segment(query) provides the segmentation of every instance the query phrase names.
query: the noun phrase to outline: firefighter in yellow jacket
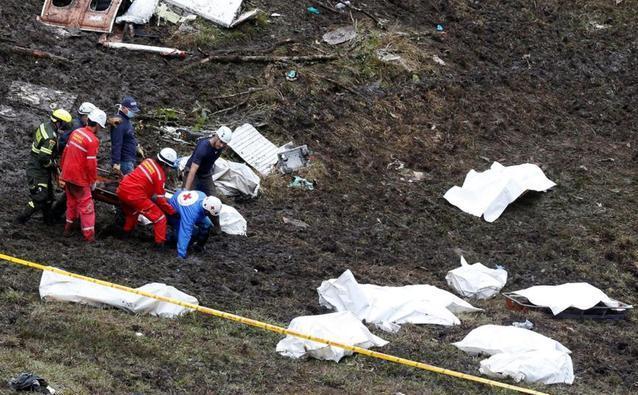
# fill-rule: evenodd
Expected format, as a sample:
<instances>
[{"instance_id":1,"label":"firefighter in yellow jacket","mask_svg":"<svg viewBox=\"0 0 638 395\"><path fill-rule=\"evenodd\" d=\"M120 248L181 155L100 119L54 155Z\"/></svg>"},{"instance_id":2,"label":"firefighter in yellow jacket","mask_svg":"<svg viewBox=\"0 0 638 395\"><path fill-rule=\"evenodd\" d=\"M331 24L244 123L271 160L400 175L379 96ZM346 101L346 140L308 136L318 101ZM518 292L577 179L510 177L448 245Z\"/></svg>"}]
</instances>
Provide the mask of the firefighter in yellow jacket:
<instances>
[{"instance_id":1,"label":"firefighter in yellow jacket","mask_svg":"<svg viewBox=\"0 0 638 395\"><path fill-rule=\"evenodd\" d=\"M53 182L56 174L57 144L58 133L72 121L72 116L65 109L57 109L52 112L49 121L42 123L36 130L26 169L27 181L31 200L28 203L26 209L15 219L19 223L26 223L35 212L42 211L44 223L52 223L54 219L51 211L54 200L54 187Z\"/></svg>"}]
</instances>

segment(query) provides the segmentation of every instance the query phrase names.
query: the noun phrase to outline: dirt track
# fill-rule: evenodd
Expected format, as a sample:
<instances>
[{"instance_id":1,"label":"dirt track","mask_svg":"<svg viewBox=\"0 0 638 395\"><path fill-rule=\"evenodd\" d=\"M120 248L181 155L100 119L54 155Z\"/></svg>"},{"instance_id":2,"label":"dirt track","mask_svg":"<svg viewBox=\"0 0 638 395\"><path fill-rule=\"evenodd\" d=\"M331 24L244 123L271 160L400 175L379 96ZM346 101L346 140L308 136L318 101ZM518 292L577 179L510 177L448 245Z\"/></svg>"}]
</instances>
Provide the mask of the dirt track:
<instances>
[{"instance_id":1,"label":"dirt track","mask_svg":"<svg viewBox=\"0 0 638 395\"><path fill-rule=\"evenodd\" d=\"M291 140L311 147L318 159L307 175L317 179L319 188L313 192L293 191L277 176L265 182L264 197L236 206L248 221L249 237L216 237L208 251L179 266L173 255L148 251L151 235L141 232L136 240L121 241L110 234L113 212L108 206L98 206L98 243L88 246L62 236L61 228L48 228L36 221L19 228L11 223L27 198L23 167L33 131L45 114L28 112L0 124L2 178L0 223L1 251L80 273L134 286L160 280L198 297L202 304L232 311L257 312L273 322L286 323L296 316L323 312L316 300L319 283L350 268L360 282L388 285L431 284L446 289L444 274L458 265L459 251L470 261L504 265L510 274L506 291L541 284L587 281L624 302L637 304L638 278L636 108L638 102L637 7L628 0L617 6L611 1L577 1L567 4L551 1L367 1L366 9L387 21L388 30L381 32L367 16L355 12L359 34L356 43L335 49L314 43L328 29L351 23L350 16L327 12L310 16L303 5L278 1L254 1L262 9L283 14L283 18L248 23L231 32L212 29L215 39L174 35L167 27L149 29L166 45L181 45L196 57L183 62L98 47L96 34L82 33L77 37L57 38L33 19L40 9L40 1L5 0L0 4L1 42L48 50L73 60L68 64L0 51L0 105L3 101L11 81L19 80L72 92L108 110L127 92L137 97L147 114L168 107L189 112L199 103L214 112L238 105L207 120L211 127L224 123L235 126L246 121L265 124L260 130L277 145ZM384 350L475 374L478 362L449 347L478 323L504 323L530 317L538 331L570 347L577 377L573 387L552 387L563 393L632 393L638 385L635 317L619 322L561 321L536 313L526 317L506 310L502 298L474 304L487 310L479 318L463 317L460 328L404 328L405 334ZM507 165L536 162L558 186L545 194L529 194L515 203L492 225L448 205L441 197L451 185L460 185L468 169L485 170L495 160ZM337 51L342 57L338 62L294 65L253 63L190 65L200 59L196 45L206 52L260 53L288 37L297 42L274 49L274 54L293 55ZM37 277L0 266L0 287L31 295L37 292ZM13 306L5 297L1 304L12 313L0 320L0 343L30 315L27 306ZM150 118L137 133L147 149L165 145L153 128L159 120ZM426 181L408 184L390 164L396 159L427 175ZM408 60L409 67L379 62L374 52L388 44ZM176 390L180 375L168 372L164 387L150 387L151 392ZM252 86L267 89L250 95L219 100L214 97L245 91ZM311 225L303 231L282 222L282 215L302 220ZM298 82L285 81L284 72L294 68L301 74ZM443 384L432 391L469 392ZM121 369L114 360L105 360L102 368ZM175 146L180 154L187 155L191 147ZM445 33L436 33L434 24L444 23ZM437 339L422 351L422 339ZM436 65L431 56L438 55L447 65ZM135 42L157 44L153 39L137 38ZM283 390L261 382L265 391ZM183 121L192 125L197 121L194 114ZM285 392L302 391L292 383ZM330 385L316 390L330 392Z\"/></svg>"}]
</instances>

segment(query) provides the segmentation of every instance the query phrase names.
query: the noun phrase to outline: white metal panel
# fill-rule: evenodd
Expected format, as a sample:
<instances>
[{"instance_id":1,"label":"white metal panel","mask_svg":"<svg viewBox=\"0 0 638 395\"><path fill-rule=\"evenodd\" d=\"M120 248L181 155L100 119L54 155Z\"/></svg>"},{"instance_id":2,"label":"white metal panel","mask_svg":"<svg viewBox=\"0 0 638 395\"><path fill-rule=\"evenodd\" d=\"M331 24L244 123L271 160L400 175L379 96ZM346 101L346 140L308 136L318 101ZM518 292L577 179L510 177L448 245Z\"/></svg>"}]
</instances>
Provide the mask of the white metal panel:
<instances>
[{"instance_id":1,"label":"white metal panel","mask_svg":"<svg viewBox=\"0 0 638 395\"><path fill-rule=\"evenodd\" d=\"M261 174L265 176L268 175L272 168L278 160L277 152L278 148L251 125L245 124L235 129L232 139L229 146L235 152L245 161L254 168Z\"/></svg>"},{"instance_id":2,"label":"white metal panel","mask_svg":"<svg viewBox=\"0 0 638 395\"><path fill-rule=\"evenodd\" d=\"M194 13L204 18L212 21L226 27L231 27L237 16L241 7L243 0L162 0L167 3Z\"/></svg>"}]
</instances>

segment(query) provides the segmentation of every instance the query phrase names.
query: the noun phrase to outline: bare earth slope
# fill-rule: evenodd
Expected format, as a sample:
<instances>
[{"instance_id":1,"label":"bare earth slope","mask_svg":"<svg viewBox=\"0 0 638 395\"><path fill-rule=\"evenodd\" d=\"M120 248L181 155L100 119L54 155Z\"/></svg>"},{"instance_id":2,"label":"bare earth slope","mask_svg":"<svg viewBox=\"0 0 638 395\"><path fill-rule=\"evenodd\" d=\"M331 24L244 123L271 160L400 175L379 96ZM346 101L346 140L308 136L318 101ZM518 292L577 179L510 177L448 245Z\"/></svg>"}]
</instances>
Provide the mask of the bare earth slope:
<instances>
[{"instance_id":1,"label":"bare earth slope","mask_svg":"<svg viewBox=\"0 0 638 395\"><path fill-rule=\"evenodd\" d=\"M315 287L350 268L360 282L387 285L430 284L446 289L444 274L458 265L459 252L470 261L504 265L510 276L505 291L536 285L587 281L623 302L637 304L638 254L637 175L638 9L633 1L462 1L370 0L358 5L385 22L386 30L362 13L335 13L320 7L321 15L310 15L305 8L312 3L256 0L249 3L283 17L262 18L228 31L198 20L194 32L176 32L176 26L145 27L158 38L136 37L133 42L181 47L192 54L186 61L101 48L92 32L62 38L35 21L42 1L3 0L0 7L0 103L20 110L19 117L0 121L1 164L0 252L135 287L154 281L165 282L199 298L201 304L283 325L296 316L321 313ZM315 192L287 189L288 179L276 175L264 181L263 194L257 201L234 204L248 221L248 237L220 236L211 241L208 251L179 264L172 253L150 251L151 235L141 229L133 240L120 240L113 235L113 209L98 203L98 242L87 247L77 238L63 239L61 226L47 227L35 220L23 227L11 223L27 199L24 168L34 127L47 115L11 104L5 96L12 81L23 81L67 91L110 111L125 93L136 96L147 116L137 134L149 153L166 144L154 127L162 123L213 128L223 123L235 126L247 121L260 125L261 132L278 145L291 141L311 146L317 160L302 174L318 181ZM290 361L273 352L279 337L206 317L192 316L170 321L72 305L40 302L37 293L39 273L0 264L0 379L7 380L21 371L35 371L65 393L276 392L489 393L491 389L356 356L336 364L319 361ZM506 309L501 296L493 300L474 303L486 312L462 317L460 327L406 326L396 335L374 332L391 341L382 351L477 375L479 358L470 357L450 346L477 325L531 319L539 332L561 342L572 351L576 377L575 385L534 388L565 393L634 393L638 387L636 317L617 322L557 320L540 313L517 314ZM448 187L461 184L468 169L485 170L495 159L506 165L537 163L558 186L545 194L526 194L492 224L463 213L441 198ZM204 55L229 53L291 55L338 53L339 60L320 63L197 63ZM320 43L323 32L355 21L358 35L354 41L335 48ZM69 58L69 62L34 58L9 51L12 45L41 49ZM428 173L425 181L409 184L392 163L399 160L408 168ZM404 64L380 62L378 49L402 55ZM299 219L311 225L304 231L282 222L283 216ZM292 83L283 78L289 69L298 70L300 78ZM108 167L108 142L102 145L101 164ZM188 155L192 147L174 143L180 155ZM254 93L223 97L259 87ZM445 25L444 34L434 30L437 23Z\"/></svg>"}]
</instances>

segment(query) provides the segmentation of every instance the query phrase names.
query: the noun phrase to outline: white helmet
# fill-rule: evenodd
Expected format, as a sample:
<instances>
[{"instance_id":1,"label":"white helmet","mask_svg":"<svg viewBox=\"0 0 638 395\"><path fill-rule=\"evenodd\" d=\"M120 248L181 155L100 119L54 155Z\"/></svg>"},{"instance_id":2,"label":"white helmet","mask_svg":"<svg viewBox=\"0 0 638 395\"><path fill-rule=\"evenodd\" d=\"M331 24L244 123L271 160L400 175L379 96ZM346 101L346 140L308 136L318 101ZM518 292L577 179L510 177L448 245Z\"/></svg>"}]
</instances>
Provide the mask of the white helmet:
<instances>
[{"instance_id":1,"label":"white helmet","mask_svg":"<svg viewBox=\"0 0 638 395\"><path fill-rule=\"evenodd\" d=\"M81 115L87 115L97 108L95 105L89 102L83 102L80 106L78 110L78 113Z\"/></svg>"},{"instance_id":2,"label":"white helmet","mask_svg":"<svg viewBox=\"0 0 638 395\"><path fill-rule=\"evenodd\" d=\"M171 148L163 148L157 155L157 159L162 163L166 164L167 166L174 167L177 159L177 154L175 150Z\"/></svg>"},{"instance_id":3,"label":"white helmet","mask_svg":"<svg viewBox=\"0 0 638 395\"><path fill-rule=\"evenodd\" d=\"M217 137L225 144L229 144L232 138L232 133L231 129L226 126L221 126L216 132Z\"/></svg>"},{"instance_id":4,"label":"white helmet","mask_svg":"<svg viewBox=\"0 0 638 395\"><path fill-rule=\"evenodd\" d=\"M222 202L217 197L213 196L208 196L203 200L202 205L202 207L212 215L217 216L220 212L222 208Z\"/></svg>"},{"instance_id":5,"label":"white helmet","mask_svg":"<svg viewBox=\"0 0 638 395\"><path fill-rule=\"evenodd\" d=\"M106 126L106 122L107 118L106 113L98 108L93 109L88 115L88 118L90 121L98 123L101 127L105 128Z\"/></svg>"}]
</instances>

